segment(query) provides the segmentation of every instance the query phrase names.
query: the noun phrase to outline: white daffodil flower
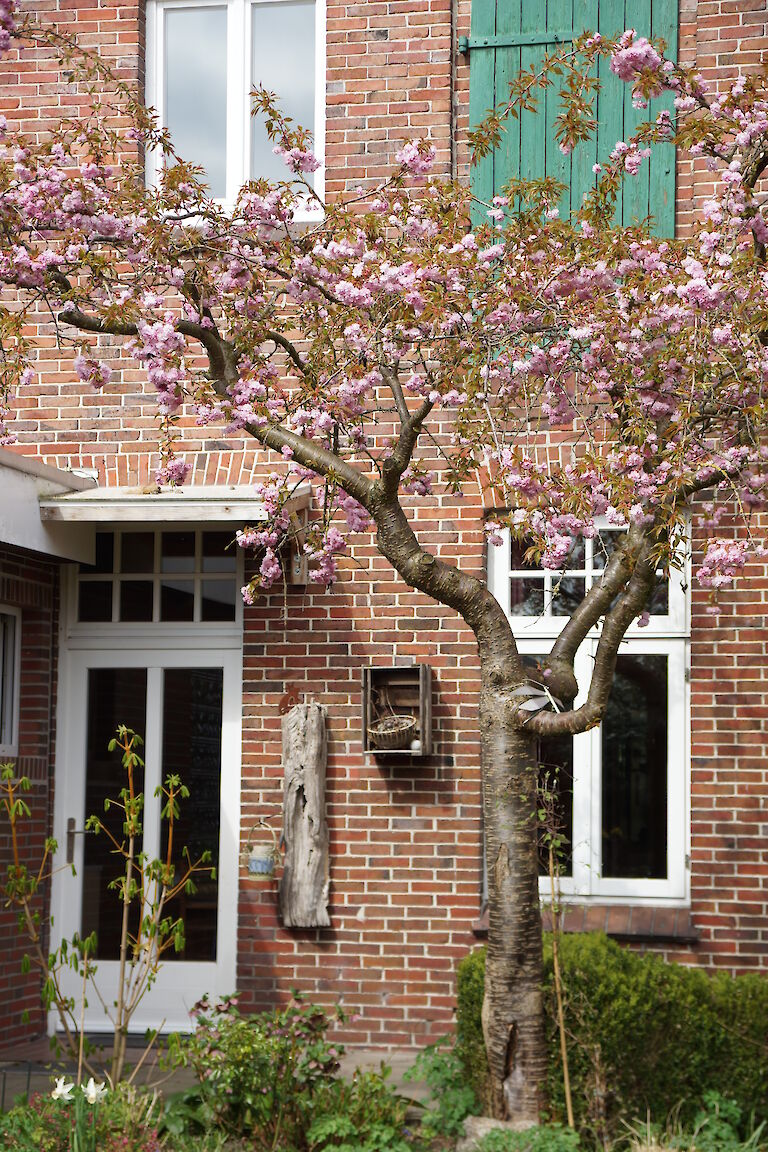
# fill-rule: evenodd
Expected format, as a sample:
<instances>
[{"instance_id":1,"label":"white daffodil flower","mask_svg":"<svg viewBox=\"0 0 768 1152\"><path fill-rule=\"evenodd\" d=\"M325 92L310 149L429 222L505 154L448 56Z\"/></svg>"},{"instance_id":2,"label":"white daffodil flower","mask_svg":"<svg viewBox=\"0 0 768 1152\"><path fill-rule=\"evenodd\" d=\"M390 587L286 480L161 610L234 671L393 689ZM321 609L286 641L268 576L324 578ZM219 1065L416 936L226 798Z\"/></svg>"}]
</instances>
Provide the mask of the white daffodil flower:
<instances>
[{"instance_id":1,"label":"white daffodil flower","mask_svg":"<svg viewBox=\"0 0 768 1152\"><path fill-rule=\"evenodd\" d=\"M54 1100L62 1099L69 1102L71 1095L75 1087L74 1082L67 1084L65 1076L56 1078L56 1085L51 1094Z\"/></svg>"},{"instance_id":2,"label":"white daffodil flower","mask_svg":"<svg viewBox=\"0 0 768 1152\"><path fill-rule=\"evenodd\" d=\"M107 1090L104 1083L96 1084L92 1076L90 1077L86 1085L82 1085L82 1090L89 1104L93 1105L106 1096Z\"/></svg>"}]
</instances>

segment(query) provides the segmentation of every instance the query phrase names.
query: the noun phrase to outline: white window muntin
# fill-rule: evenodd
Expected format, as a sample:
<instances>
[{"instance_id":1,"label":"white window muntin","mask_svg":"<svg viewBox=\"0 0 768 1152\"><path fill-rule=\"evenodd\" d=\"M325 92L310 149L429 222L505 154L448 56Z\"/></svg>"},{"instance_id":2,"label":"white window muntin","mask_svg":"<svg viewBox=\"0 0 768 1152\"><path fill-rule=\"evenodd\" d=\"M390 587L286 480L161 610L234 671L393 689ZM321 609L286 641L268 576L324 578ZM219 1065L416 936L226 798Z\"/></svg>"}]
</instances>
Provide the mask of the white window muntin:
<instances>
[{"instance_id":1,"label":"white window muntin","mask_svg":"<svg viewBox=\"0 0 768 1152\"><path fill-rule=\"evenodd\" d=\"M564 899L596 898L604 902L654 904L661 900L682 903L688 898L689 794L686 662L687 650L685 641L644 637L625 640L619 653L666 655L667 659L667 879L602 877L602 730L601 726L573 737L573 796L572 873L559 879L559 889ZM580 648L574 664L580 691L573 705L579 707L586 698L598 640L590 637ZM533 638L517 639L520 655L541 656L551 650L551 643ZM545 903L551 898L549 877L540 877L540 894Z\"/></svg>"},{"instance_id":2,"label":"white window muntin","mask_svg":"<svg viewBox=\"0 0 768 1152\"><path fill-rule=\"evenodd\" d=\"M488 545L487 575L489 588L509 619L516 636L557 637L568 617L564 615L545 614L538 616L513 615L511 611L511 588L513 579L537 577L542 571L545 606L551 605L553 590L563 573L544 569L513 570L510 565L511 541L509 529L504 529L498 533L502 540L501 546ZM689 582L688 564L686 559L680 569L671 569L668 580L668 613L661 615L651 615L647 625L641 628L635 620L628 630L627 636L657 636L688 635L690 627L687 589ZM592 568L594 541L585 540L585 557L584 568L565 571L565 578L584 579L587 592L600 575L600 570Z\"/></svg>"},{"instance_id":3,"label":"white window muntin","mask_svg":"<svg viewBox=\"0 0 768 1152\"><path fill-rule=\"evenodd\" d=\"M174 637L174 643L185 643L185 632L198 643L200 632L204 633L211 639L230 637L241 638L243 623L243 602L240 590L244 582L244 557L242 549L233 546L232 551L236 562L234 574L210 572L203 569L202 538L204 532L230 532L234 542L236 527L213 522L202 524L165 522L158 527L136 525L133 529L101 523L98 530L113 535L114 564L111 572L81 574L77 566L67 566L62 573L62 598L67 610L63 615L64 635L71 638L75 636L90 644L102 638L107 645L113 643L113 637L119 635L121 644L134 642L144 643L148 635ZM194 570L181 574L178 578L194 582L194 611L192 620L168 621L159 619L160 585L164 579L175 578L173 574L161 570L161 547L162 533L181 531L195 533L195 557ZM120 581L124 580L151 580L153 584L153 621L120 621L119 616ZM119 569L122 535L130 536L132 532L153 533L155 562L152 572L122 574ZM81 582L112 582L112 620L100 622L78 620L78 601ZM233 620L200 620L202 583L208 580L235 584L235 612Z\"/></svg>"},{"instance_id":4,"label":"white window muntin","mask_svg":"<svg viewBox=\"0 0 768 1152\"><path fill-rule=\"evenodd\" d=\"M0 605L0 759L18 755L21 654L21 613L19 609Z\"/></svg>"},{"instance_id":5,"label":"white window muntin","mask_svg":"<svg viewBox=\"0 0 768 1152\"><path fill-rule=\"evenodd\" d=\"M222 203L232 207L241 186L251 178L251 46L254 0L146 0L146 67L145 96L147 104L157 111L161 124L165 124L165 92L163 63L165 56L165 13L170 9L227 8L227 117L226 140L226 194ZM324 199L326 35L326 0L315 0L315 104L313 129L314 151L322 165L311 178L317 196ZM157 181L162 163L162 156L155 149L147 154L147 180L151 184ZM317 213L308 205L308 211L297 216L309 219ZM272 3L279 4L282 0L257 0L258 4Z\"/></svg>"}]
</instances>

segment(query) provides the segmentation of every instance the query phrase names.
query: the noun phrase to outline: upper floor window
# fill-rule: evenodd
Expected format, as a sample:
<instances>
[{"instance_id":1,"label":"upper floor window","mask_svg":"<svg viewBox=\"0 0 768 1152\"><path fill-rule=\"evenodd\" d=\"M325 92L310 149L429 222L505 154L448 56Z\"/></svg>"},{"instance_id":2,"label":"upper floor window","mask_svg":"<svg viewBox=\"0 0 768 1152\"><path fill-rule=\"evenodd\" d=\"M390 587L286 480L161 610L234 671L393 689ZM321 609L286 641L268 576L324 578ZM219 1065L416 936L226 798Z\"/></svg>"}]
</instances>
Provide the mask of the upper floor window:
<instances>
[{"instance_id":1,"label":"upper floor window","mask_svg":"<svg viewBox=\"0 0 768 1152\"><path fill-rule=\"evenodd\" d=\"M169 129L176 149L185 160L203 166L211 195L232 204L241 185L251 178L288 179L289 173L281 158L275 155L262 118L251 115L251 90L260 86L276 94L279 108L296 123L313 131L315 152L322 160L324 141L325 88L325 0L147 0L147 103L156 108L163 126ZM156 154L149 158L149 177L155 177L160 159ZM322 195L322 167L314 176L316 193Z\"/></svg>"},{"instance_id":2,"label":"upper floor window","mask_svg":"<svg viewBox=\"0 0 768 1152\"><path fill-rule=\"evenodd\" d=\"M18 749L19 695L21 634L19 610L0 606L0 757L16 756Z\"/></svg>"}]
</instances>

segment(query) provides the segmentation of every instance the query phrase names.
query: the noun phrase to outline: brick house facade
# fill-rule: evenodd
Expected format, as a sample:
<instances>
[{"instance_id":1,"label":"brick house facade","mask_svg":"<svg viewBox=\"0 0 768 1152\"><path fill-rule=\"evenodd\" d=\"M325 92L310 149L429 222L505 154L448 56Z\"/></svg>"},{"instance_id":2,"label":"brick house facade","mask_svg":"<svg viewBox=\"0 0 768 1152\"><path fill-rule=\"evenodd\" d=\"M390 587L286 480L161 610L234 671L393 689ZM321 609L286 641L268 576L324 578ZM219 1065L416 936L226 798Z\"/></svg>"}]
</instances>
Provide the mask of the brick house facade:
<instances>
[{"instance_id":1,"label":"brick house facade","mask_svg":"<svg viewBox=\"0 0 768 1152\"><path fill-rule=\"evenodd\" d=\"M212 986L240 989L248 1007L269 1007L297 987L318 1003L342 1003L351 1017L343 1032L350 1043L418 1046L447 1032L453 1021L455 963L483 936L483 861L476 700L479 667L472 636L456 615L407 588L363 538L332 592L294 584L217 625L204 604L226 602L227 569L212 562L220 593L204 590L212 534L230 532L256 511L247 486L270 464L245 441L183 421L190 494L154 506L145 491L158 460L154 403L140 370L116 349L101 348L116 372L103 396L78 381L40 316L41 384L18 400L16 454L58 470L58 496L32 476L44 523L65 529L29 551L12 531L0 532L0 613L18 621L19 703L11 754L35 781L29 851L52 823L63 845L68 819L80 828L86 806L82 767L105 670L127 668L160 749L169 718L151 716L153 683L168 695L179 647L229 742L218 755L227 809L217 816L230 854L216 898L231 910L226 959ZM586 857L566 915L569 930L597 928L692 964L738 971L763 967L768 941L763 804L768 795L765 568L753 568L713 620L701 589L676 590L681 613L674 635L663 622L647 652L677 660L675 708L670 714L668 790L663 802L677 857L654 882L600 887ZM325 195L381 177L403 140L428 134L436 145L438 171L466 178L472 52L459 52L459 38L472 36L470 0L328 0L316 10L316 90L326 94L314 107L323 127ZM327 706L329 731L327 808L331 837L331 928L287 931L278 924L274 881L248 873L247 856L261 818L280 818L280 702L288 691ZM138 90L157 83L157 63L171 69L165 14L206 9L198 1L115 5L97 0L36 0L34 11L97 50ZM432 755L384 760L362 753L360 667L415 663L432 666ZM768 20L762 0L681 0L677 27L680 58L716 80L760 64L768 47ZM1 110L31 133L52 131L62 110L75 112L83 97L40 48L0 64ZM481 497L471 492L418 510L420 534L479 575L486 571ZM30 979L20 976L17 949L5 946L0 970L5 1035L14 1039L44 1026ZM178 630L150 627L139 601L146 594L154 623L162 623L165 554L177 581L188 581L192 620ZM675 227L682 232L707 188L707 173L681 160L676 173ZM75 561L93 564L95 534L110 538L122 569L98 561L78 588ZM269 3L221 2L206 6L252 24ZM132 570L145 576L129 607L122 576ZM95 603L107 595L116 624L103 629ZM0 528L9 524L6 487L0 488ZM59 892L53 914L66 918L69 896ZM196 536L188 575L183 535ZM580 750L579 771L593 774L589 750ZM191 521L183 501L195 498L203 510ZM143 566L133 559L145 545L155 552ZM580 784L586 804L600 783ZM621 4L616 28L633 23ZM77 895L84 916L93 892ZM153 545L132 536L152 531ZM238 169L230 155L225 180Z\"/></svg>"}]
</instances>

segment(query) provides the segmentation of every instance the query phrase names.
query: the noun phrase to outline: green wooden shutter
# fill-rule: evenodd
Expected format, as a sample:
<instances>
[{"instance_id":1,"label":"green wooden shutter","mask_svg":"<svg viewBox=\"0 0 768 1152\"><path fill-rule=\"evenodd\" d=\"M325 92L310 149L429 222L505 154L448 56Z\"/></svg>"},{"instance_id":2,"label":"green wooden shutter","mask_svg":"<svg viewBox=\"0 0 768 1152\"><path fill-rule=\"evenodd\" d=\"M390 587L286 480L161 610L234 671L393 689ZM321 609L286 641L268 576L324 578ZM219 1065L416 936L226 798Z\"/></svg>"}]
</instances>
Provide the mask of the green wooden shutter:
<instances>
[{"instance_id":1,"label":"green wooden shutter","mask_svg":"<svg viewBox=\"0 0 768 1152\"><path fill-rule=\"evenodd\" d=\"M665 38L668 54L674 57L677 50L677 0L472 0L471 36L461 47L470 52L470 124L480 123L489 109L507 97L509 80L521 69L539 65L544 55L588 28L612 39L630 26L640 35ZM555 139L555 119L560 108L558 81L539 95L537 112L523 112L518 120L508 119L499 149L473 169L473 189L479 198L488 202L514 175L529 178L552 175L570 187L560 207L564 215L580 206L586 192L594 186L593 164L606 160L616 142L631 136L641 122L656 115L663 103L653 100L648 110L633 109L630 88L610 72L608 60L599 60L599 75L602 85L597 104L598 131L569 157L562 154ZM638 176L626 179L616 217L625 225L652 215L656 235L674 235L675 157L672 144L653 147L651 161L643 164Z\"/></svg>"}]
</instances>

